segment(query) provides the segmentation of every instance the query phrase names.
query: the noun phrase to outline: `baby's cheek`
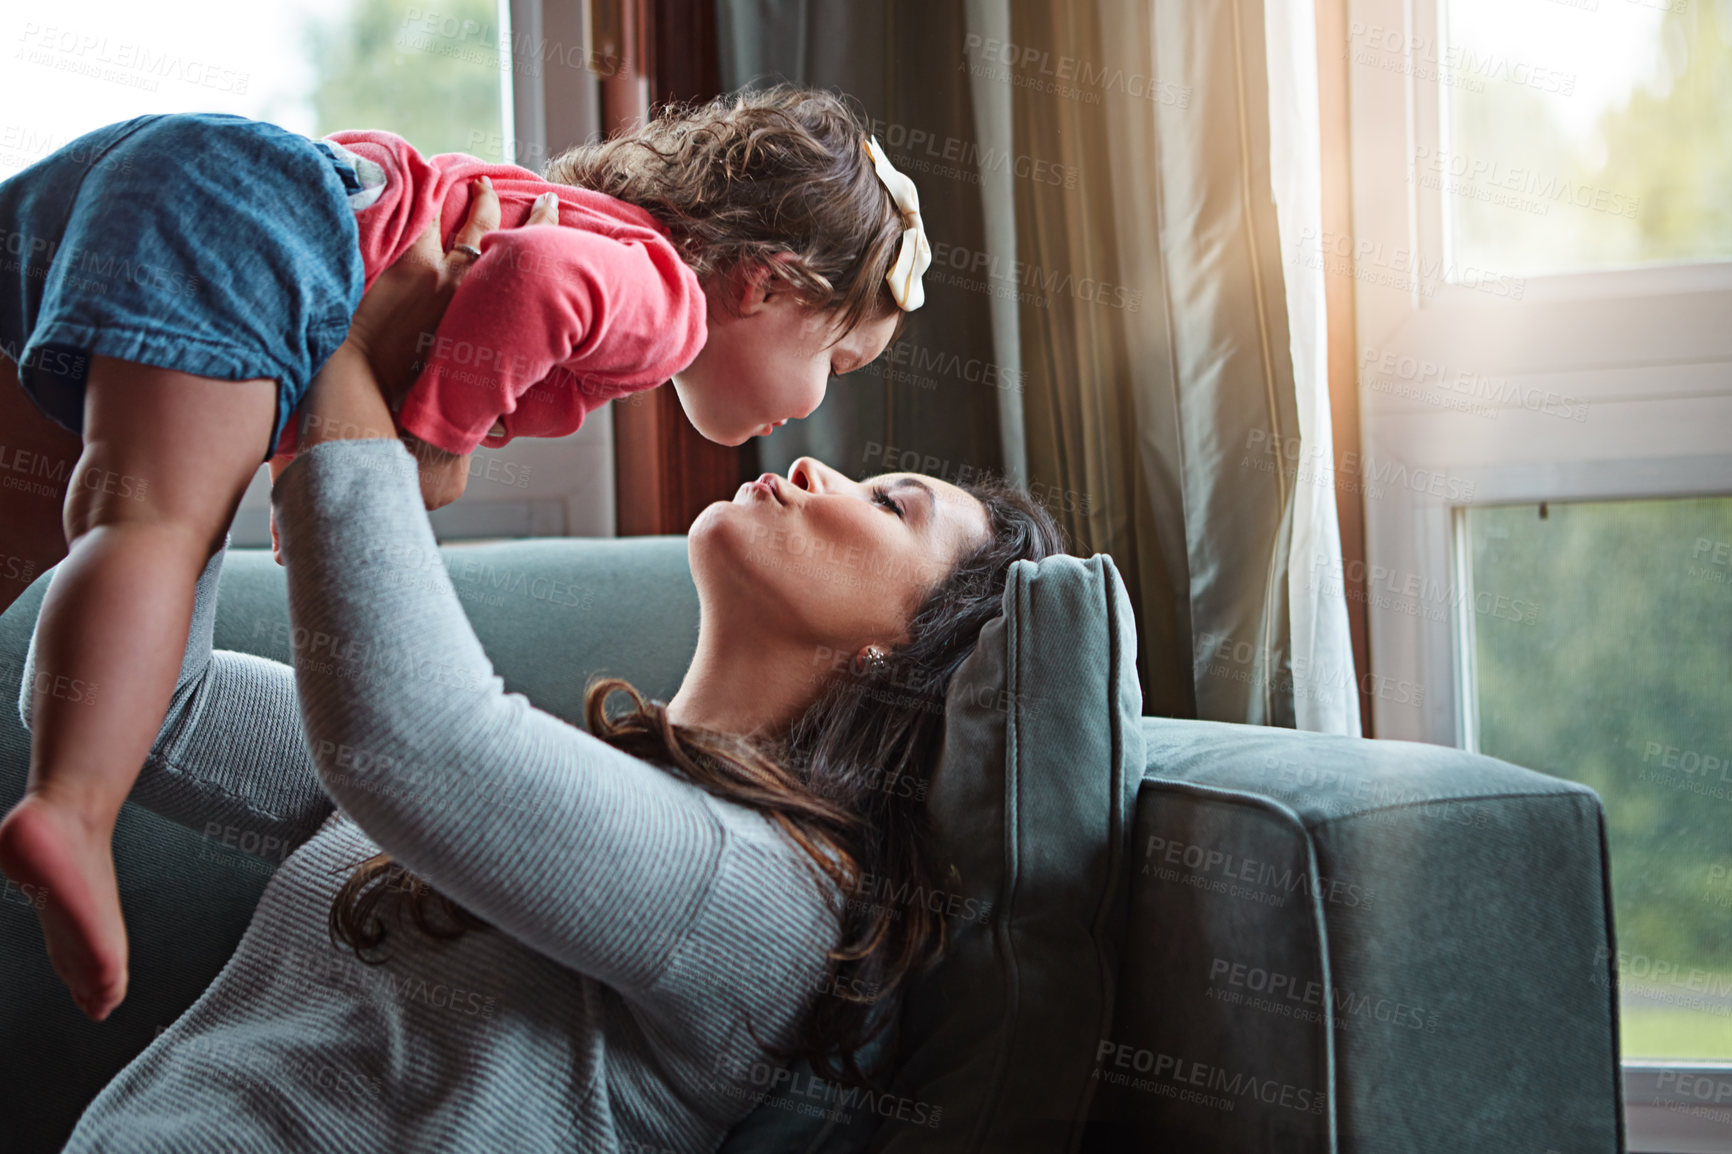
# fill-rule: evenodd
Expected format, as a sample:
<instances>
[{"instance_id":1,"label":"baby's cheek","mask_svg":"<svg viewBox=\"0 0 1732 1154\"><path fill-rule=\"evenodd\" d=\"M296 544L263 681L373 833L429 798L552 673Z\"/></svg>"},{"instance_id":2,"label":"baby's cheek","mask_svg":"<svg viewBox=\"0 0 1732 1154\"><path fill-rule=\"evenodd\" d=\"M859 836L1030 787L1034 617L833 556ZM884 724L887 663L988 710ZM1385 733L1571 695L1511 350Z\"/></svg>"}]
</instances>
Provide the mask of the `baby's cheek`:
<instances>
[{"instance_id":1,"label":"baby's cheek","mask_svg":"<svg viewBox=\"0 0 1732 1154\"><path fill-rule=\"evenodd\" d=\"M806 413L818 406L826 396L828 388L832 381L827 362L814 368L805 379L801 393L788 415Z\"/></svg>"}]
</instances>

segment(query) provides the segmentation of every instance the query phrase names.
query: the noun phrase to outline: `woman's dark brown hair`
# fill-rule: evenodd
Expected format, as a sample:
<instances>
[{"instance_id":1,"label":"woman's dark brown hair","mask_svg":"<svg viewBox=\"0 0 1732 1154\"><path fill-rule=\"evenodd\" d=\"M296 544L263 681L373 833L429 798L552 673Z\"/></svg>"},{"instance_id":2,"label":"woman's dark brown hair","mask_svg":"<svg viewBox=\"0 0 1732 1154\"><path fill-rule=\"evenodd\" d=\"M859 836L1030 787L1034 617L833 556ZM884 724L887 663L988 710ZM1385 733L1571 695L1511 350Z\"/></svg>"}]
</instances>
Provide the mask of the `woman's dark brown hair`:
<instances>
[{"instance_id":1,"label":"woman's dark brown hair","mask_svg":"<svg viewBox=\"0 0 1732 1154\"><path fill-rule=\"evenodd\" d=\"M987 622L1000 613L1009 568L1019 559L1034 561L1064 551L1063 536L1050 514L1027 495L994 477L961 486L984 504L993 535L969 553L928 593L909 624L909 642L889 653L883 665L828 673L814 703L781 735L762 741L672 724L661 701L649 700L618 678L593 679L585 691L586 724L594 735L619 749L659 765L717 797L765 814L798 846L831 899L842 929L827 988L851 996L818 996L794 1048L766 1050L784 1059L808 1058L818 1075L845 1085L872 1085L856 1054L888 1026L899 995L944 949L944 922L925 900L882 899L881 895L928 895L939 886L926 844L925 784L939 753L947 688ZM385 942L388 923L409 921L428 936L447 939L486 925L384 855L363 862L338 893L330 915L331 939L349 944L362 959ZM605 704L616 691L630 697L631 709L610 715Z\"/></svg>"},{"instance_id":2,"label":"woman's dark brown hair","mask_svg":"<svg viewBox=\"0 0 1732 1154\"><path fill-rule=\"evenodd\" d=\"M835 312L843 335L861 322L898 311L885 280L899 249L902 219L863 146L867 136L863 120L841 97L827 92L778 86L721 96L706 103L666 105L643 127L608 139L577 146L550 160L543 174L548 181L596 190L646 209L666 227L686 262L703 278L715 273L736 274L759 268L774 271L808 307Z\"/></svg>"}]
</instances>

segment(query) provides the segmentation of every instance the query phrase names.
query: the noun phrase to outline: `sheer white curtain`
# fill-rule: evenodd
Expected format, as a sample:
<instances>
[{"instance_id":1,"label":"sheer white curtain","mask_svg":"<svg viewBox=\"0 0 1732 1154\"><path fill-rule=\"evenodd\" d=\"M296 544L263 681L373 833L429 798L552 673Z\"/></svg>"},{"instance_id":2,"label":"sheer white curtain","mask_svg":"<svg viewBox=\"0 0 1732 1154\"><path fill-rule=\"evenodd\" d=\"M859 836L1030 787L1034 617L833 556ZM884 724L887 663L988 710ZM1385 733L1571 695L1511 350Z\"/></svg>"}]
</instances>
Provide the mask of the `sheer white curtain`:
<instances>
[{"instance_id":1,"label":"sheer white curtain","mask_svg":"<svg viewBox=\"0 0 1732 1154\"><path fill-rule=\"evenodd\" d=\"M1347 612L1339 582L1318 579L1318 574L1340 574L1342 558L1334 493L1327 485L1333 456L1327 369L1327 325L1323 268L1290 259L1283 263L1295 397L1304 470L1294 496L1288 572L1296 726L1300 729L1359 735L1361 727ZM1321 141L1314 0L1264 0L1269 95L1271 175L1283 254L1302 252L1301 237L1321 235Z\"/></svg>"},{"instance_id":2,"label":"sheer white curtain","mask_svg":"<svg viewBox=\"0 0 1732 1154\"><path fill-rule=\"evenodd\" d=\"M1115 309L1062 293L1018 306L1013 336L994 326L999 358L1018 357L1023 373L1020 421L1029 477L1091 498L1063 516L1081 551L1106 550L1122 569L1138 609L1148 711L1355 734L1361 731L1344 592L1338 580L1340 553L1332 479L1322 271L1287 257L1321 224L1321 167L1314 17L1311 1L1080 0L1060 6L1022 0L974 0L969 9L974 44L1018 44L995 53L999 68L975 68L974 100L1010 104L1013 149L1081 172L1075 190L1011 183L1015 229L994 255L1050 278L1117 285L1139 307ZM1038 84L1049 70L1080 78L1079 86L1055 96ZM995 107L976 107L981 131L1002 121ZM981 73L1013 82L982 84Z\"/></svg>"}]
</instances>

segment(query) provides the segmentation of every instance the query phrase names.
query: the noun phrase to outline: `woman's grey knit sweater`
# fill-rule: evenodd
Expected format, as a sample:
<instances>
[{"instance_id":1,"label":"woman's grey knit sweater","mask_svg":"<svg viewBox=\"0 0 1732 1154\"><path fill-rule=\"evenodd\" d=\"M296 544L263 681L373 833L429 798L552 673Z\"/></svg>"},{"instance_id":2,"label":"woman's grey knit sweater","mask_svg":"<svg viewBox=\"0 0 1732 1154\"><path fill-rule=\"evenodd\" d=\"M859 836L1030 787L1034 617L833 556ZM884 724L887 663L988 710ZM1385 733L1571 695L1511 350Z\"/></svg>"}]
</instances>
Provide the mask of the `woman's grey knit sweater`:
<instances>
[{"instance_id":1,"label":"woman's grey knit sweater","mask_svg":"<svg viewBox=\"0 0 1732 1154\"><path fill-rule=\"evenodd\" d=\"M329 441L300 454L273 492L287 561L295 667L211 648L220 553L199 579L191 638L171 710L131 799L197 829L216 820L294 848L272 878L233 957L203 995L102 1091L83 1114L66 1151L583 1152L710 1151L746 1112L775 1063L753 1039L786 1046L822 985L838 927L802 855L760 815L714 798L504 691L459 605L420 502L415 463L398 441ZM370 967L328 937L331 901L355 864L382 850L493 928L439 943L402 928L388 938L389 962Z\"/></svg>"}]
</instances>

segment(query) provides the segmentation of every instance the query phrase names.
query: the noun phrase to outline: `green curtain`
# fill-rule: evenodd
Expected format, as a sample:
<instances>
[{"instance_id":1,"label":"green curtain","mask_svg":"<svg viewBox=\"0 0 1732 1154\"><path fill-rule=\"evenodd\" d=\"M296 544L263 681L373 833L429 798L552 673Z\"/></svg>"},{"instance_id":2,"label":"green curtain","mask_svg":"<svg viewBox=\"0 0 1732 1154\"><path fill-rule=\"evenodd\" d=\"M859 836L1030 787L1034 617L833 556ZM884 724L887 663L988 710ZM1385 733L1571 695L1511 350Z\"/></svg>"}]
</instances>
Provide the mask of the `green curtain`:
<instances>
[{"instance_id":1,"label":"green curtain","mask_svg":"<svg viewBox=\"0 0 1732 1154\"><path fill-rule=\"evenodd\" d=\"M1146 713L1358 733L1357 701L1340 588L1299 579L1294 542L1340 556L1328 481L1295 466L1327 444L1327 389L1313 368L1321 286L1285 265L1271 173L1271 75L1292 86L1267 54L1266 18L1288 33L1311 18L1310 0L979 0L850 4L834 0L718 0L725 82L731 87L773 78L846 91L862 100L895 164L916 180L934 251L925 307L913 315L906 342L870 375L840 378L816 413L760 442L762 467L778 470L807 453L857 476L900 468L954 477L962 466L1000 470L1026 485L1062 522L1077 554L1109 553L1125 578L1136 610ZM1305 121L1281 87L1276 115ZM1299 294L1301 327L1289 329L1289 293ZM1303 599L1296 647L1291 597Z\"/></svg>"},{"instance_id":2,"label":"green curtain","mask_svg":"<svg viewBox=\"0 0 1732 1154\"><path fill-rule=\"evenodd\" d=\"M963 7L951 4L853 4L788 0L740 3L721 0L717 12L724 88L780 81L841 91L859 100L894 163L916 180L929 237L976 251L983 247L979 190L967 165L941 162L946 175L935 172L947 144L955 152L972 139L968 90L958 83L927 81L953 68L967 33ZM936 291L929 275L925 305L909 317L896 352L867 368L831 381L826 399L813 415L757 440L761 468L781 472L798 456L811 455L855 477L893 470L922 472L954 481L1004 469L995 385L967 379L985 375L985 367L964 364L992 346L987 299L977 294Z\"/></svg>"}]
</instances>

